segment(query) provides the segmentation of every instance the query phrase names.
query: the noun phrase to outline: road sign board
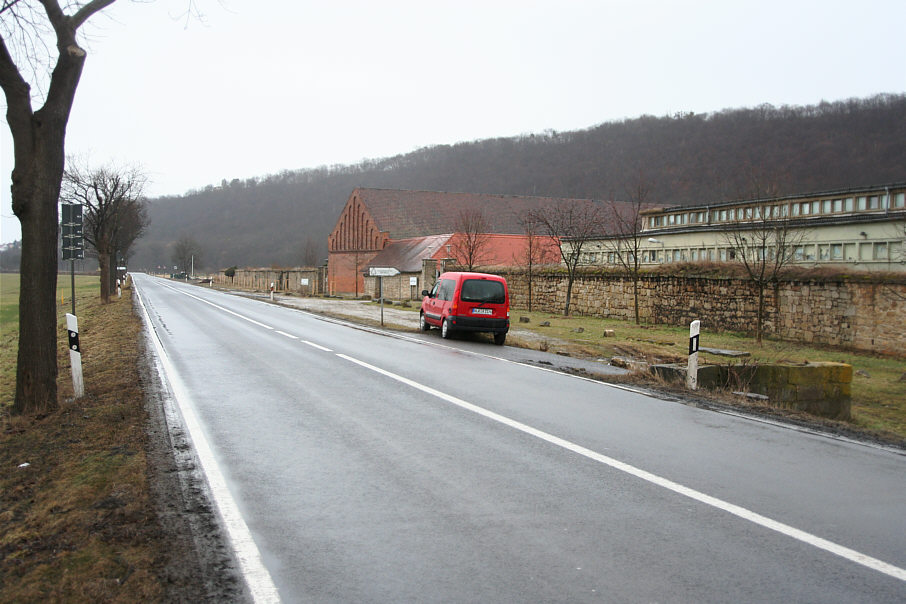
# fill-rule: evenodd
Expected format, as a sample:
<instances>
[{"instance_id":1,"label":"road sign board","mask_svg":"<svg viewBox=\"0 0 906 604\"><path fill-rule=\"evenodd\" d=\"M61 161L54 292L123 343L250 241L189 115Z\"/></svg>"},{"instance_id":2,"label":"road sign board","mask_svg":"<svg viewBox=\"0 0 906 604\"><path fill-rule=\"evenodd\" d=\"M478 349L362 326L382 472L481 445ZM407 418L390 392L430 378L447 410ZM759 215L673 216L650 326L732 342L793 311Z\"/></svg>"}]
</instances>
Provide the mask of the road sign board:
<instances>
[{"instance_id":1,"label":"road sign board","mask_svg":"<svg viewBox=\"0 0 906 604\"><path fill-rule=\"evenodd\" d=\"M84 258L83 228L82 211L82 205L78 204L61 204L61 227L63 260L71 260Z\"/></svg>"},{"instance_id":2,"label":"road sign board","mask_svg":"<svg viewBox=\"0 0 906 604\"><path fill-rule=\"evenodd\" d=\"M401 272L397 269L389 267L369 267L369 276L376 277L390 277L398 275Z\"/></svg>"}]
</instances>

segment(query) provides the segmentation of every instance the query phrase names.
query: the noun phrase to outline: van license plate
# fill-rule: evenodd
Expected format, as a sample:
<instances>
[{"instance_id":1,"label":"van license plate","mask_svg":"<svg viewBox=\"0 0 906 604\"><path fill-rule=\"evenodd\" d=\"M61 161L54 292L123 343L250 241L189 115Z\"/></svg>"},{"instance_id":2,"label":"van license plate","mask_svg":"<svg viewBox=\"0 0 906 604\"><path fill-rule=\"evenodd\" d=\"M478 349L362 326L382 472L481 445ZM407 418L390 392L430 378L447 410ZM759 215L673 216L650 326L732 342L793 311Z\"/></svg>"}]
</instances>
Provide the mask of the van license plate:
<instances>
[{"instance_id":1,"label":"van license plate","mask_svg":"<svg viewBox=\"0 0 906 604\"><path fill-rule=\"evenodd\" d=\"M484 315L492 315L494 310L490 309L480 308L471 309L473 314Z\"/></svg>"}]
</instances>

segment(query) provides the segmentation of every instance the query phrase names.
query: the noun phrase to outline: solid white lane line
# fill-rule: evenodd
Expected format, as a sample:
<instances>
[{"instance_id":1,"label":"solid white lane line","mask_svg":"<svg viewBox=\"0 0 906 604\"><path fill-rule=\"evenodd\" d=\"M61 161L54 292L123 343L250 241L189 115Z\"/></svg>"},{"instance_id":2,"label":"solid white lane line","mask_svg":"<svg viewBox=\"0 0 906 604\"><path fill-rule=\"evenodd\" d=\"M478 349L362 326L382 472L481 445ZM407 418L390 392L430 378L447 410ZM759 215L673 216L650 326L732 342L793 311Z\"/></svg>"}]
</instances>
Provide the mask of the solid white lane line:
<instances>
[{"instance_id":1,"label":"solid white lane line","mask_svg":"<svg viewBox=\"0 0 906 604\"><path fill-rule=\"evenodd\" d=\"M275 333L279 334L291 339L298 339L298 337L294 335L278 330L275 330Z\"/></svg>"},{"instance_id":2,"label":"solid white lane line","mask_svg":"<svg viewBox=\"0 0 906 604\"><path fill-rule=\"evenodd\" d=\"M737 505L721 500L576 444L537 429L391 372L343 354L336 354L339 357L489 419L540 439L656 485L805 543L900 580L906 581L906 570L764 516Z\"/></svg>"},{"instance_id":3,"label":"solid white lane line","mask_svg":"<svg viewBox=\"0 0 906 604\"><path fill-rule=\"evenodd\" d=\"M305 340L301 340L301 342L307 345L315 348L322 351L327 352L332 352L332 350L323 346L317 344L310 341Z\"/></svg>"},{"instance_id":4,"label":"solid white lane line","mask_svg":"<svg viewBox=\"0 0 906 604\"><path fill-rule=\"evenodd\" d=\"M192 298L244 320L269 330L274 330L274 328L238 313L218 305L214 303L174 287L167 285L163 285L178 293Z\"/></svg>"},{"instance_id":5,"label":"solid white lane line","mask_svg":"<svg viewBox=\"0 0 906 604\"><path fill-rule=\"evenodd\" d=\"M136 290L146 325L154 344L159 369L170 386L194 446L215 503L222 518L242 572L255 603L277 604L281 602L277 589L261 558L260 553L240 512L227 487L225 479L218 465L194 411L188 391L169 359L154 329L140 293Z\"/></svg>"}]
</instances>

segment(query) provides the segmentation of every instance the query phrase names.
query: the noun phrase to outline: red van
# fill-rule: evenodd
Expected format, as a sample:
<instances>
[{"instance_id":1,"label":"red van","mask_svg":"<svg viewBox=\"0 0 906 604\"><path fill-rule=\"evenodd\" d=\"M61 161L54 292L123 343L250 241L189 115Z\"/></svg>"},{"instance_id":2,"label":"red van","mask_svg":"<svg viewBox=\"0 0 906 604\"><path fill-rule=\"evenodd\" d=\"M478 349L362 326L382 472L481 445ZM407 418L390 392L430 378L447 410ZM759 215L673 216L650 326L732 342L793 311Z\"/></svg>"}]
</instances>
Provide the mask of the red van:
<instances>
[{"instance_id":1,"label":"red van","mask_svg":"<svg viewBox=\"0 0 906 604\"><path fill-rule=\"evenodd\" d=\"M426 290L422 291L423 298L420 314L420 330L427 331L432 326L439 327L443 338L449 338L455 331L485 332L493 334L495 344L503 346L509 327L509 298L506 280L500 276L483 273L461 272L447 272L441 274L431 291Z\"/></svg>"}]
</instances>

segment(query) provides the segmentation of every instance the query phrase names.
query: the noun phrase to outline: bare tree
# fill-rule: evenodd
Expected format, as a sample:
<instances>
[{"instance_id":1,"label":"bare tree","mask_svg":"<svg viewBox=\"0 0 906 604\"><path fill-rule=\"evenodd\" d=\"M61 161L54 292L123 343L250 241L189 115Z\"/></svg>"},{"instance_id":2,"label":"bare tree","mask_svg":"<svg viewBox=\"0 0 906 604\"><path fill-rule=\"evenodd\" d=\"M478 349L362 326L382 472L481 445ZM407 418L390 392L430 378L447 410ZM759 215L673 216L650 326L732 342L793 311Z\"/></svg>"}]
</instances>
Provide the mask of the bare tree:
<instances>
[{"instance_id":1,"label":"bare tree","mask_svg":"<svg viewBox=\"0 0 906 604\"><path fill-rule=\"evenodd\" d=\"M188 275L193 271L194 266L201 266L201 250L197 242L187 235L183 235L174 245L171 257L174 263L182 272Z\"/></svg>"},{"instance_id":2,"label":"bare tree","mask_svg":"<svg viewBox=\"0 0 906 604\"><path fill-rule=\"evenodd\" d=\"M453 255L458 264L470 271L486 261L488 248L490 240L490 224L481 208L467 208L460 211L454 226L456 233L452 241L452 247Z\"/></svg>"},{"instance_id":3,"label":"bare tree","mask_svg":"<svg viewBox=\"0 0 906 604\"><path fill-rule=\"evenodd\" d=\"M13 212L20 220L22 232L22 259L20 269L19 336L15 400L12 410L17 413L47 413L57 408L56 284L58 257L57 241L59 217L58 202L64 167L65 132L86 56L75 38L79 28L91 17L114 2L110 0L67 3L68 15L57 0L40 0L41 9L31 2L5 0L0 8L0 81L7 103L7 120L13 140L14 162L11 191ZM33 91L24 74L32 76L33 84L40 85L41 73L46 73L52 62L53 66L44 94L36 88L37 97L45 100L37 111L32 106ZM53 44L45 43L45 36L52 36Z\"/></svg>"},{"instance_id":4,"label":"bare tree","mask_svg":"<svg viewBox=\"0 0 906 604\"><path fill-rule=\"evenodd\" d=\"M589 241L602 235L604 230L604 216L600 205L592 201L566 199L557 201L551 206L530 212L530 218L537 223L545 235L549 237L559 250L561 259L567 270L567 288L564 315L569 316L572 290L583 248Z\"/></svg>"},{"instance_id":5,"label":"bare tree","mask_svg":"<svg viewBox=\"0 0 906 604\"><path fill-rule=\"evenodd\" d=\"M648 207L647 199L651 188L641 172L633 186L627 189L628 202L619 202L612 199L608 205L608 214L614 230L613 236L605 239L605 245L623 270L630 276L633 286L634 312L635 323L640 324L638 287L641 269L643 240L642 234L643 222L642 211Z\"/></svg>"},{"instance_id":6,"label":"bare tree","mask_svg":"<svg viewBox=\"0 0 906 604\"><path fill-rule=\"evenodd\" d=\"M301 262L303 266L310 267L317 266L318 260L318 245L312 237L307 237L304 242L300 250Z\"/></svg>"},{"instance_id":7,"label":"bare tree","mask_svg":"<svg viewBox=\"0 0 906 604\"><path fill-rule=\"evenodd\" d=\"M70 158L69 165L64 174L60 197L63 201L82 205L84 218L83 234L86 241L97 252L100 271L100 295L103 303L108 304L112 285L115 281L118 255L125 259L133 243L143 232L148 222L143 193L146 176L136 167L119 168L113 167L89 168L77 161Z\"/></svg>"},{"instance_id":8,"label":"bare tree","mask_svg":"<svg viewBox=\"0 0 906 604\"><path fill-rule=\"evenodd\" d=\"M890 263L906 264L906 214L903 215L904 220L892 223L888 229L885 236L892 242L888 243ZM887 296L895 300L900 301L906 300L906 296L897 288L885 283L883 287Z\"/></svg>"},{"instance_id":9,"label":"bare tree","mask_svg":"<svg viewBox=\"0 0 906 604\"><path fill-rule=\"evenodd\" d=\"M771 285L777 282L787 266L795 260L796 248L802 244L806 236L806 232L793 226L785 213L785 205L754 204L745 208L737 208L737 218L724 235L724 241L733 249L736 261L742 264L749 279L758 290L758 303L756 319L756 342L762 343L765 306L765 290Z\"/></svg>"},{"instance_id":10,"label":"bare tree","mask_svg":"<svg viewBox=\"0 0 906 604\"><path fill-rule=\"evenodd\" d=\"M524 214L519 220L526 238L526 243L522 253L513 259L518 263L526 267L527 277L527 310L532 313L533 303L533 288L534 270L536 266L542 263L545 251L540 240L540 225L534 220L530 214Z\"/></svg>"},{"instance_id":11,"label":"bare tree","mask_svg":"<svg viewBox=\"0 0 906 604\"><path fill-rule=\"evenodd\" d=\"M148 214L148 204L146 198L139 198L136 203L129 204L120 219L115 248L122 259L128 261L131 257L134 251L133 247L136 241L144 235L150 222Z\"/></svg>"}]
</instances>

